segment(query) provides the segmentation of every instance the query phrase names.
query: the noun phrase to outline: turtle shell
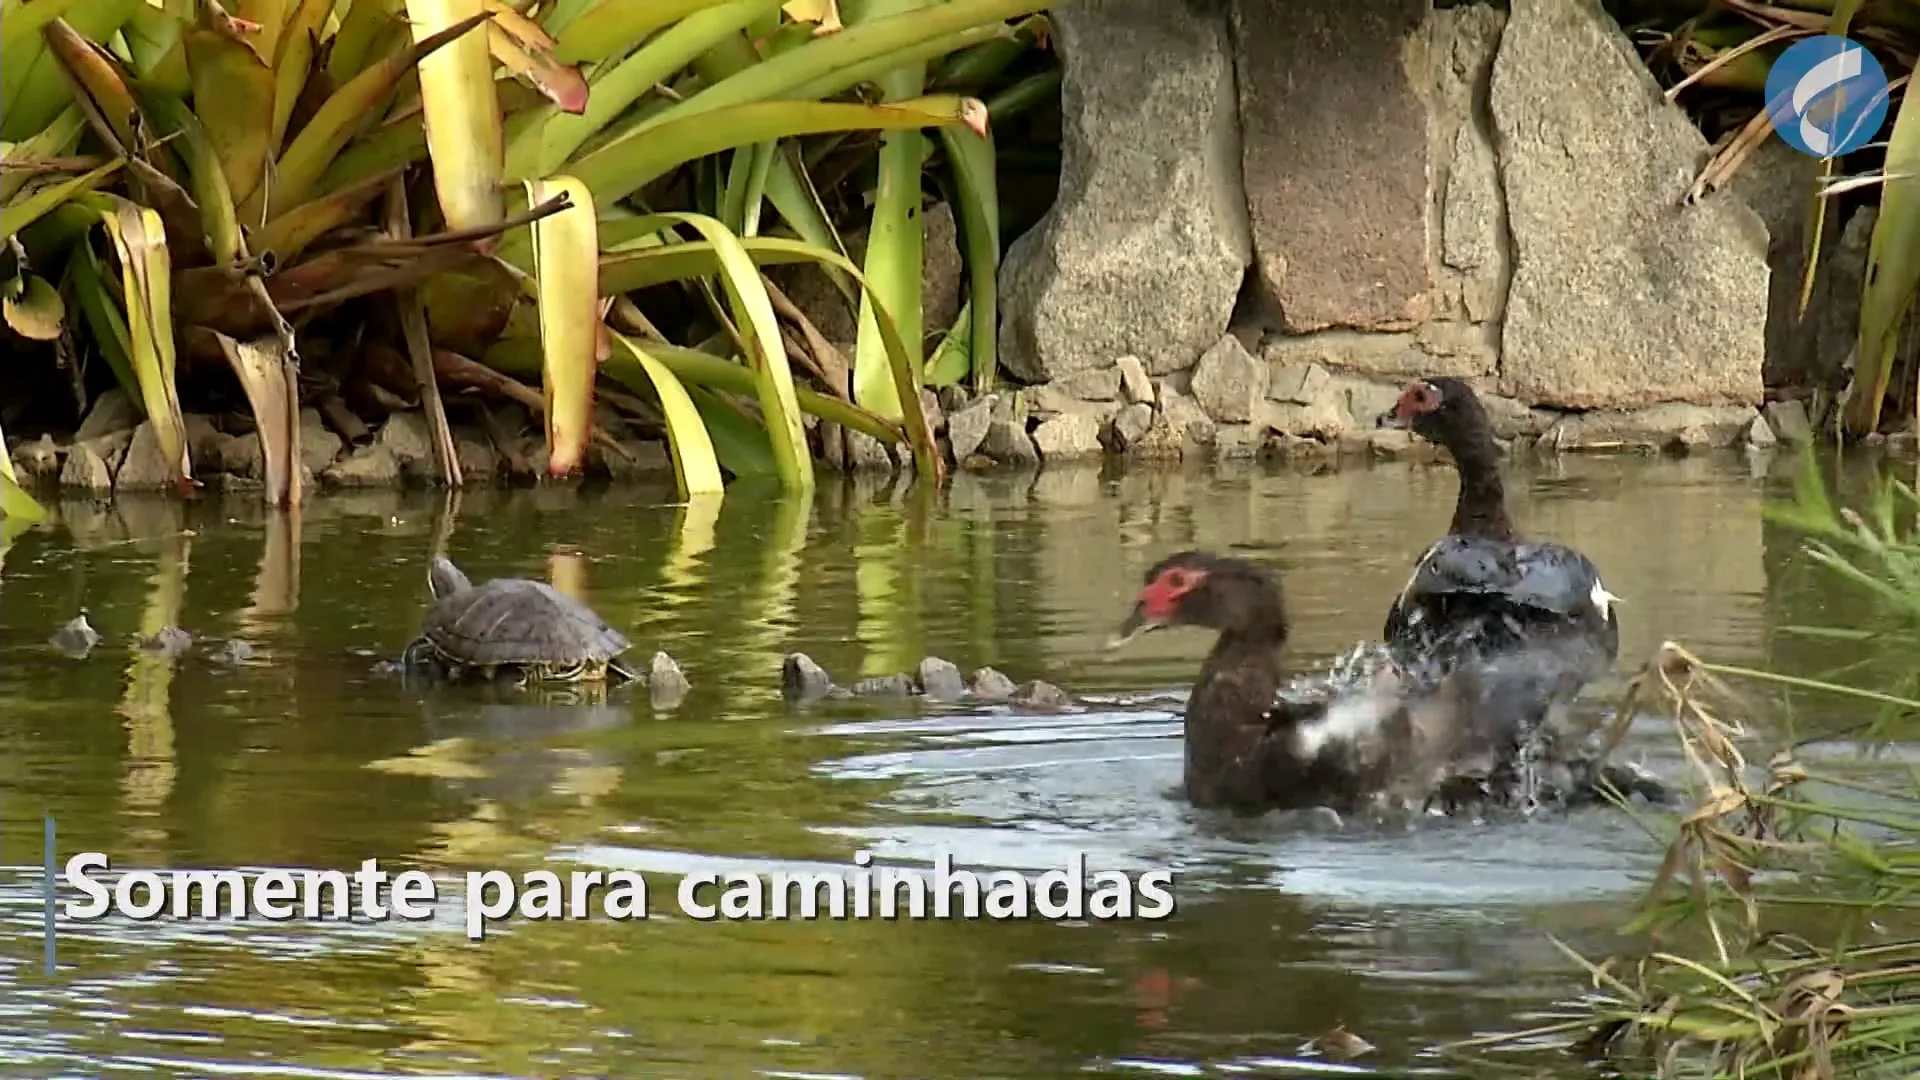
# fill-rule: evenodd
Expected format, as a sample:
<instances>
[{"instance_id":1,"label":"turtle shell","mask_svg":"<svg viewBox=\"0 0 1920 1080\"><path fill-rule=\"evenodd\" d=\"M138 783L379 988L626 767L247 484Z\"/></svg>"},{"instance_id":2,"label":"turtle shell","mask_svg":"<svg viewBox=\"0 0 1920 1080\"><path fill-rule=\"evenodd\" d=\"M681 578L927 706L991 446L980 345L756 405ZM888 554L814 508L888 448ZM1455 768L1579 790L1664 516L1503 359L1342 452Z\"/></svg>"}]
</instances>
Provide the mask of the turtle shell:
<instances>
[{"instance_id":1,"label":"turtle shell","mask_svg":"<svg viewBox=\"0 0 1920 1080\"><path fill-rule=\"evenodd\" d=\"M526 579L497 579L479 585L462 588L438 600L426 615L421 634L439 651L456 662L475 665L560 664L610 660L630 647L630 641L583 604L542 582Z\"/></svg>"}]
</instances>

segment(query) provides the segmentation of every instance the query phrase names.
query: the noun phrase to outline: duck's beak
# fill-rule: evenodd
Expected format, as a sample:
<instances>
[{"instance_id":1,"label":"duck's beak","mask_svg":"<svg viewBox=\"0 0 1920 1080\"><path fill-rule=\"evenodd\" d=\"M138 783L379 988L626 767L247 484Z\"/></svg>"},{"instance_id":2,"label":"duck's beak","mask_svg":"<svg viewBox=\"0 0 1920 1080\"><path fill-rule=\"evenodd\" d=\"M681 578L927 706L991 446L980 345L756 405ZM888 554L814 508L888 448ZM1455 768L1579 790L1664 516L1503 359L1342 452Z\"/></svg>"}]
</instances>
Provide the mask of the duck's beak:
<instances>
[{"instance_id":1,"label":"duck's beak","mask_svg":"<svg viewBox=\"0 0 1920 1080\"><path fill-rule=\"evenodd\" d=\"M1128 617L1108 640L1105 647L1109 650L1117 649L1150 632L1162 628L1167 624L1151 618L1147 615L1142 605L1136 605Z\"/></svg>"},{"instance_id":2,"label":"duck's beak","mask_svg":"<svg viewBox=\"0 0 1920 1080\"><path fill-rule=\"evenodd\" d=\"M1402 416L1397 404L1394 408L1380 414L1376 418L1374 427L1378 429L1411 429L1411 418Z\"/></svg>"}]
</instances>

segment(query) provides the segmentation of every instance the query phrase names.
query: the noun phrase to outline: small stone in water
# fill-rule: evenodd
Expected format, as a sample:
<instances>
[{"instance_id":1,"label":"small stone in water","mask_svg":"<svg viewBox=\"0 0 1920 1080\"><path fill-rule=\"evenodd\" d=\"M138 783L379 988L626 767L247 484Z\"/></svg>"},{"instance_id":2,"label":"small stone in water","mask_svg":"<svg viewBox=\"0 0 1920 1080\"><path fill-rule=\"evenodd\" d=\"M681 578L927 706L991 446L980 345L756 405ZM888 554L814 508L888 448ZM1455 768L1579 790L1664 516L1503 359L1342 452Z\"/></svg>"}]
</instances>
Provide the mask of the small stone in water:
<instances>
[{"instance_id":1,"label":"small stone in water","mask_svg":"<svg viewBox=\"0 0 1920 1080\"><path fill-rule=\"evenodd\" d=\"M1314 1040L1312 1045L1328 1057L1337 1060L1349 1060L1365 1055L1376 1048L1362 1038L1347 1031L1344 1026L1340 1026Z\"/></svg>"},{"instance_id":2,"label":"small stone in water","mask_svg":"<svg viewBox=\"0 0 1920 1080\"><path fill-rule=\"evenodd\" d=\"M920 662L917 673L920 692L930 699L938 701L951 701L965 696L966 686L956 666L941 658L929 656Z\"/></svg>"},{"instance_id":3,"label":"small stone in water","mask_svg":"<svg viewBox=\"0 0 1920 1080\"><path fill-rule=\"evenodd\" d=\"M1033 680L1019 687L1014 694L1014 701L1019 704L1031 707L1053 709L1065 708L1073 706L1073 699L1061 689L1042 680Z\"/></svg>"},{"instance_id":4,"label":"small stone in water","mask_svg":"<svg viewBox=\"0 0 1920 1080\"><path fill-rule=\"evenodd\" d=\"M1627 797L1638 795L1650 803L1657 804L1668 804L1672 799L1671 793L1664 782L1643 766L1631 763L1625 764L1608 763L1601 768L1601 776Z\"/></svg>"},{"instance_id":5,"label":"small stone in water","mask_svg":"<svg viewBox=\"0 0 1920 1080\"><path fill-rule=\"evenodd\" d=\"M145 650L159 652L171 658L179 655L190 647L193 641L191 634L176 626L170 625L162 628L156 635L140 639L139 646Z\"/></svg>"},{"instance_id":6,"label":"small stone in water","mask_svg":"<svg viewBox=\"0 0 1920 1080\"><path fill-rule=\"evenodd\" d=\"M974 696L986 701L1003 701L1011 698L1017 691L1017 686L1010 678L992 667L984 667L974 672L971 689Z\"/></svg>"},{"instance_id":7,"label":"small stone in water","mask_svg":"<svg viewBox=\"0 0 1920 1080\"><path fill-rule=\"evenodd\" d=\"M1327 806L1317 806L1306 811L1303 819L1309 827L1332 832L1342 831L1345 827L1344 820L1338 812Z\"/></svg>"},{"instance_id":8,"label":"small stone in water","mask_svg":"<svg viewBox=\"0 0 1920 1080\"><path fill-rule=\"evenodd\" d=\"M89 623L84 611L53 633L49 640L55 647L77 659L85 658L93 647L101 641L100 636Z\"/></svg>"},{"instance_id":9,"label":"small stone in water","mask_svg":"<svg viewBox=\"0 0 1920 1080\"><path fill-rule=\"evenodd\" d=\"M782 670L782 687L785 698L804 700L824 696L834 689L833 681L826 671L804 653L794 652L784 658Z\"/></svg>"},{"instance_id":10,"label":"small stone in water","mask_svg":"<svg viewBox=\"0 0 1920 1080\"><path fill-rule=\"evenodd\" d=\"M249 642L241 639L228 639L214 655L214 659L219 662L231 664L238 664L250 659L255 655L255 651Z\"/></svg>"},{"instance_id":11,"label":"small stone in water","mask_svg":"<svg viewBox=\"0 0 1920 1080\"><path fill-rule=\"evenodd\" d=\"M903 674L896 674L865 679L858 682L850 689L855 697L907 697L912 695L915 689L911 677Z\"/></svg>"},{"instance_id":12,"label":"small stone in water","mask_svg":"<svg viewBox=\"0 0 1920 1080\"><path fill-rule=\"evenodd\" d=\"M676 707L684 698L690 689L690 684L676 661L664 651L657 651L651 659L648 682L651 701L655 708L664 710Z\"/></svg>"}]
</instances>

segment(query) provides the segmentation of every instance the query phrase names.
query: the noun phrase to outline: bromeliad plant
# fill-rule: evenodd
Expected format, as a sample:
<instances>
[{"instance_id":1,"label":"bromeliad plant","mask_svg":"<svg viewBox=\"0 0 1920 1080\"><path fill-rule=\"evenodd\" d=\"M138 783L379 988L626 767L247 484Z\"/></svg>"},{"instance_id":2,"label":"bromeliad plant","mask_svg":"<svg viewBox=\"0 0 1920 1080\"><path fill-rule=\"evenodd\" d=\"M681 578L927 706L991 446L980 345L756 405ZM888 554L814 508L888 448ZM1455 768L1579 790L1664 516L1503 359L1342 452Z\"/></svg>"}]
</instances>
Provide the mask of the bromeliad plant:
<instances>
[{"instance_id":1,"label":"bromeliad plant","mask_svg":"<svg viewBox=\"0 0 1920 1080\"><path fill-rule=\"evenodd\" d=\"M420 397L446 480L460 479L437 389L442 381L501 388L545 414L550 473L578 470L590 443L598 371L640 394L664 421L684 490L719 490L722 472L772 471L793 489L813 483L804 416L911 447L923 475L942 471L918 393L928 381L991 380L998 217L989 116L1026 108L1058 80L1046 71L1008 86L992 101L933 90L988 88L1045 34L1035 0L843 4L765 0L550 0L516 7L497 0L135 0L6 0L0 47L9 165L71 176L56 183L6 180L7 236L19 235L23 269L7 312L19 333L84 332L143 410L179 483L192 476L180 416L175 347L224 360L239 376L261 431L270 500L297 498L299 395L336 372L301 359L311 333L344 305L374 317L345 321L392 328L413 376L388 396ZM961 223L970 302L927 364L920 324L920 190L933 164ZM863 132L881 133L864 265L849 260L811 171L823 153L845 159ZM858 340L848 366L762 273L765 266L816 264L859 309ZM645 311L671 285L717 330L699 341L670 342ZM507 375L537 375L543 392L531 396Z\"/></svg>"}]
</instances>

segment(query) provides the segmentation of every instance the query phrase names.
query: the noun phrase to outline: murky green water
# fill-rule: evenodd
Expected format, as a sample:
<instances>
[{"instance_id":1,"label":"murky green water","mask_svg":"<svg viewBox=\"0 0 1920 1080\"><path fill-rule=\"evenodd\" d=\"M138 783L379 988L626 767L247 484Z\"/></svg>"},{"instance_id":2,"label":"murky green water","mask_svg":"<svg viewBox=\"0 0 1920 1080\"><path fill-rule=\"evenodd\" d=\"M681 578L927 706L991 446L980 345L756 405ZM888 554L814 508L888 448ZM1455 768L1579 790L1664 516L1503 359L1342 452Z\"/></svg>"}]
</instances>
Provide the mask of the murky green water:
<instances>
[{"instance_id":1,"label":"murky green water","mask_svg":"<svg viewBox=\"0 0 1920 1080\"><path fill-rule=\"evenodd\" d=\"M1167 794L1179 778L1178 702L1208 638L1171 634L1114 657L1099 648L1151 561L1180 546L1237 547L1286 571L1304 666L1374 633L1413 556L1445 526L1454 480L1443 470L1380 464L1316 476L1275 469L958 481L947 496L830 489L808 508L736 490L720 508L672 506L670 492L466 494L450 511L438 496L328 498L289 522L242 502L73 504L6 554L0 627L0 903L0 1068L7 1076L1050 1077L1084 1073L1273 1076L1331 1069L1301 1047L1341 1023L1379 1047L1358 1064L1392 1074L1445 1070L1436 1043L1522 1022L1579 987L1546 935L1601 949L1655 855L1642 835L1607 811L1529 823L1329 834L1198 815ZM1515 511L1526 529L1583 546L1626 600L1624 654L1637 662L1667 637L1729 662L1814 670L1844 660L1777 632L1785 624L1866 619L1759 511L1786 484L1735 461L1576 460L1515 473ZM655 716L643 692L584 707L540 707L470 691L421 694L371 669L409 639L427 599L424 566L438 534L474 578L530 574L578 591L633 639L641 662L657 646L680 658L696 688L678 711ZM885 861L1046 870L1082 854L1091 869L1176 869L1177 913L1162 921L697 921L677 914L674 886L685 872L845 867L858 849ZM104 921L62 927L57 975L41 972L41 815L57 817L60 851L105 850L119 866L425 869L442 879L442 917L425 922ZM1055 682L1097 701L1066 716L994 708L835 704L791 714L776 691L781 653L806 650L843 681L904 669L926 653ZM471 943L459 922L459 884L468 869L640 870L655 884L648 921L509 921ZM195 631L203 644L173 666L127 649L128 636L171 621ZM45 636L84 605L108 641L85 662L59 656ZM1677 775L1653 719L1630 752ZM207 651L232 635L259 647L244 667L218 665ZM1567 1062L1543 1053L1546 1075L1571 1075Z\"/></svg>"}]
</instances>

